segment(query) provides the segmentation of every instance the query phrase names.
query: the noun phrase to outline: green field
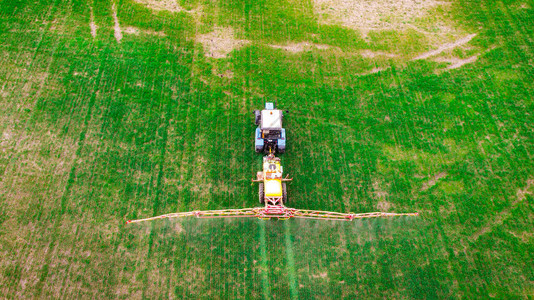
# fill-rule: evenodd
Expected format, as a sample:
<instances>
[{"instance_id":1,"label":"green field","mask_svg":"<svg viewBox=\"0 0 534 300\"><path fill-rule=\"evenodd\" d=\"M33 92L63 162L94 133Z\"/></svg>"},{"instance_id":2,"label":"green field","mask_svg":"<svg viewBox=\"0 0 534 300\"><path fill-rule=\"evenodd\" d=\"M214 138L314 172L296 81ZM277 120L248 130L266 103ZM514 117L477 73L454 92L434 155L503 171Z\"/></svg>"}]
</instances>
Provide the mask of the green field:
<instances>
[{"instance_id":1,"label":"green field","mask_svg":"<svg viewBox=\"0 0 534 300\"><path fill-rule=\"evenodd\" d=\"M469 1L353 1L364 4L350 7L350 1L324 0L39 0L0 0L0 298L124 298L277 298L534 298L534 0ZM250 181L261 167L261 155L254 153L254 110L275 99L280 108L291 110L285 120L288 138L288 151L281 156L285 172L295 178L289 186L290 207L345 212L419 212L421 216L362 220L341 223L309 220L263 221L252 219L184 219L125 225L126 220L179 211L258 207L257 186Z\"/></svg>"}]
</instances>

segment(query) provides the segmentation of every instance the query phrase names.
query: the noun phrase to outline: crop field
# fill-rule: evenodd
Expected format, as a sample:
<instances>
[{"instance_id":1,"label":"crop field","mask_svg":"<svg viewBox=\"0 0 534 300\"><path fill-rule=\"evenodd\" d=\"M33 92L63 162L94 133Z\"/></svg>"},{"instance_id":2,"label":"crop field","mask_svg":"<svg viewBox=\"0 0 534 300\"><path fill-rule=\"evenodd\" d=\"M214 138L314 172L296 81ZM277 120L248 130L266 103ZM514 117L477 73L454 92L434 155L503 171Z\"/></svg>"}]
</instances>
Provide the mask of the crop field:
<instances>
[{"instance_id":1,"label":"crop field","mask_svg":"<svg viewBox=\"0 0 534 300\"><path fill-rule=\"evenodd\" d=\"M534 0L509 0L374 0L0 0L0 298L119 298L328 299L383 298L534 298ZM295 179L288 186L290 207L345 212L419 212L421 216L341 222L308 220L264 221L253 219L177 219L125 225L126 220L180 211L258 207L257 186L250 181L261 168L261 155L254 153L254 109L261 109L265 101L277 101L280 108L290 110L284 122L288 137L288 150L281 157L285 172Z\"/></svg>"}]
</instances>

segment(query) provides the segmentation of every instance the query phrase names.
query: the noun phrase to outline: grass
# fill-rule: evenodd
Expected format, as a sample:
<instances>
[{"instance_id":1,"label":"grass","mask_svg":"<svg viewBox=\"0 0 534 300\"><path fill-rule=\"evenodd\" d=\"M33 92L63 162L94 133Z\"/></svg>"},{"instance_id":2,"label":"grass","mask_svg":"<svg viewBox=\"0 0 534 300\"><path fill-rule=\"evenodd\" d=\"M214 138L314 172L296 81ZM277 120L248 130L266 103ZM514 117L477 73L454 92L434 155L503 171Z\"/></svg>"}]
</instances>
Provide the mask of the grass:
<instances>
[{"instance_id":1,"label":"grass","mask_svg":"<svg viewBox=\"0 0 534 300\"><path fill-rule=\"evenodd\" d=\"M370 32L366 39L355 30L318 21L310 1L177 1L188 10L204 10L200 18L189 12L154 11L131 0L115 1L121 26L161 32L166 36L125 34L120 44L114 39L111 1L0 1L0 108L0 293L8 298L263 298L472 298L524 298L533 296L532 187L526 183L533 178L533 92L532 1L457 1L445 12L437 10L432 17L444 16L460 32L477 33L470 46L445 53L463 58L478 54L478 61L455 70L443 71L444 63L409 59L432 46L430 39L415 31ZM309 221L265 222L254 220L173 220L125 227L124 221L168 212L257 206L256 187L249 182L260 167L261 157L252 152L253 121L252 110L260 108L266 100L278 100L280 107L291 110L285 122L289 139L287 153L282 156L285 171L296 178L290 186L291 207L349 212L394 211L420 211L420 218L378 219L339 223ZM194 35L210 32L215 27L233 27L236 38L251 41L222 59L208 58ZM305 42L330 45L329 49L291 53L268 46ZM361 50L389 52L397 56L363 57ZM90 35L90 5L98 28L96 39ZM375 67L385 69L378 73L366 74ZM524 199L517 193L526 190Z\"/></svg>"}]
</instances>

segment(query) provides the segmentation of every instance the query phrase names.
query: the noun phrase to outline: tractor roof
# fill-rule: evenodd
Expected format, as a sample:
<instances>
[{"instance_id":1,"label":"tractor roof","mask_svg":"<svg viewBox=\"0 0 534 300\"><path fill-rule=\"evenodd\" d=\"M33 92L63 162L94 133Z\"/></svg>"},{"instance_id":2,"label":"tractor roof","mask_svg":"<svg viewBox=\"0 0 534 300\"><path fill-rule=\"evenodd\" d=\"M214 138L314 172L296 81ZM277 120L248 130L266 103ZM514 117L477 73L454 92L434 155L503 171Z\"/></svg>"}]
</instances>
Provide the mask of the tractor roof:
<instances>
[{"instance_id":1,"label":"tractor roof","mask_svg":"<svg viewBox=\"0 0 534 300\"><path fill-rule=\"evenodd\" d=\"M262 110L261 113L261 129L278 129L278 130L282 128L282 111L280 110Z\"/></svg>"}]
</instances>

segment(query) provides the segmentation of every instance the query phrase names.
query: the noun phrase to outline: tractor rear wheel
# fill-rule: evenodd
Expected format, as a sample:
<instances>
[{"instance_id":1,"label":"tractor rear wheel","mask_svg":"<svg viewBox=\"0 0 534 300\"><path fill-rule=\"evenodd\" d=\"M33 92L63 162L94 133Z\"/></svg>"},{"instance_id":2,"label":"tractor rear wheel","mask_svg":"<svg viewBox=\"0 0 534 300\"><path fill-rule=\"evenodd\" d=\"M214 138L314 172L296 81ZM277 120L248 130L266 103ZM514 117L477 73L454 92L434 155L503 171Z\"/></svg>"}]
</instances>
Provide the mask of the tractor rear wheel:
<instances>
[{"instance_id":1,"label":"tractor rear wheel","mask_svg":"<svg viewBox=\"0 0 534 300\"><path fill-rule=\"evenodd\" d=\"M261 111L257 110L254 111L255 117L255 123L256 125L260 125L261 121Z\"/></svg>"},{"instance_id":2,"label":"tractor rear wheel","mask_svg":"<svg viewBox=\"0 0 534 300\"><path fill-rule=\"evenodd\" d=\"M259 200L260 204L264 204L265 203L265 199L264 195L265 197L264 188L264 183L259 183L259 193L258 191Z\"/></svg>"},{"instance_id":3,"label":"tractor rear wheel","mask_svg":"<svg viewBox=\"0 0 534 300\"><path fill-rule=\"evenodd\" d=\"M282 184L282 200L284 205L288 203L287 191L286 184L284 181Z\"/></svg>"}]
</instances>

